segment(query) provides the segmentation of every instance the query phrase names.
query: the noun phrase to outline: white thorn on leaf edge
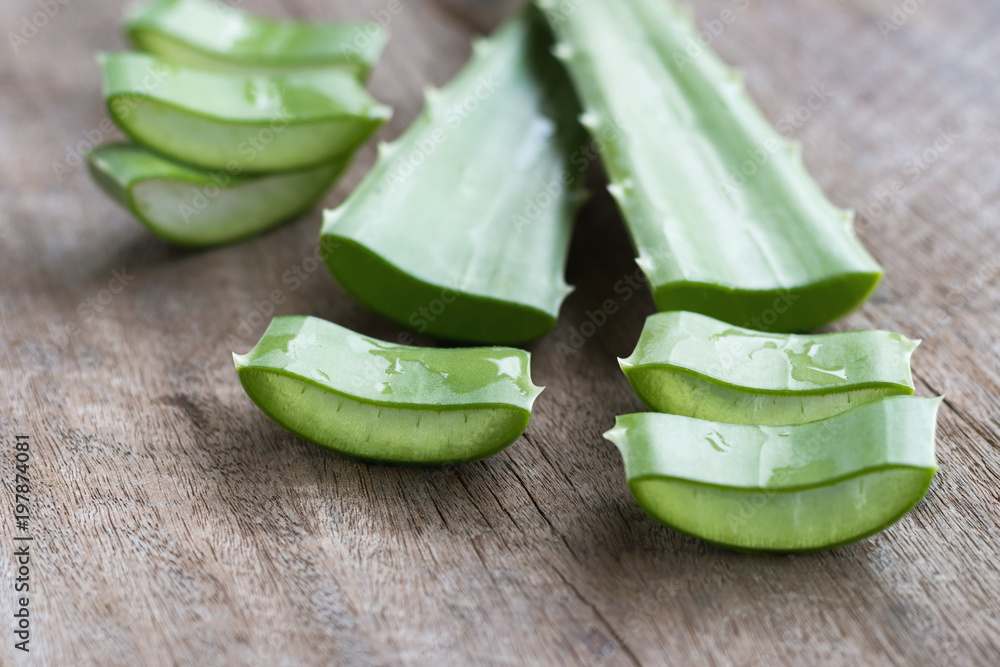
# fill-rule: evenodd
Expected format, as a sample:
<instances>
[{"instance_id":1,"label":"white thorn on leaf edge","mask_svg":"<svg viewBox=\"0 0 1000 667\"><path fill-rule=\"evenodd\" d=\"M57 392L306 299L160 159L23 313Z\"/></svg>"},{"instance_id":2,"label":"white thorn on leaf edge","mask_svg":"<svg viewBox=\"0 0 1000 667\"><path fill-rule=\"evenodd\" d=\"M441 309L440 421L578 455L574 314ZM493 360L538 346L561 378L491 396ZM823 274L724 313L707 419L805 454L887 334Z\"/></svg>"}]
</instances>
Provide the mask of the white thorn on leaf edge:
<instances>
[{"instance_id":1,"label":"white thorn on leaf edge","mask_svg":"<svg viewBox=\"0 0 1000 667\"><path fill-rule=\"evenodd\" d=\"M599 128L600 124L600 117L594 112L588 110L579 115L578 122L584 127L590 130L595 130Z\"/></svg>"},{"instance_id":2,"label":"white thorn on leaf edge","mask_svg":"<svg viewBox=\"0 0 1000 667\"><path fill-rule=\"evenodd\" d=\"M379 158L385 159L392 155L398 148L397 144L381 141L377 145L377 153Z\"/></svg>"},{"instance_id":3,"label":"white thorn on leaf edge","mask_svg":"<svg viewBox=\"0 0 1000 667\"><path fill-rule=\"evenodd\" d=\"M572 47L567 42L557 42L552 46L551 51L552 55L557 59L563 61L567 61L572 58L574 51Z\"/></svg>"},{"instance_id":4,"label":"white thorn on leaf edge","mask_svg":"<svg viewBox=\"0 0 1000 667\"><path fill-rule=\"evenodd\" d=\"M473 53L477 56L482 56L487 54L494 50L494 42L488 38L482 37L478 37L473 39L471 44Z\"/></svg>"}]
</instances>

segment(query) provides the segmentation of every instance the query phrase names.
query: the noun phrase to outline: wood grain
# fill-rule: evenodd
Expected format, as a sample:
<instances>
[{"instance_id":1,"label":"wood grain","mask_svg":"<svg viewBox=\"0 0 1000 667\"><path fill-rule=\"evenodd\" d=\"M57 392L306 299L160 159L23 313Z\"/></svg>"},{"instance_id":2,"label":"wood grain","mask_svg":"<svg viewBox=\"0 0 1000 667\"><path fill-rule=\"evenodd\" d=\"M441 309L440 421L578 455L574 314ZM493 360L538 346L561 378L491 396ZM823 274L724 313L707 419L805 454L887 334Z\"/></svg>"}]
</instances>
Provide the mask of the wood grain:
<instances>
[{"instance_id":1,"label":"wood grain","mask_svg":"<svg viewBox=\"0 0 1000 667\"><path fill-rule=\"evenodd\" d=\"M629 664L1000 664L1000 338L1000 76L1000 8L987 0L945 2L706 0L697 4L698 20L711 21L729 8L737 18L710 41L726 60L746 69L749 88L770 118L803 142L806 163L836 203L858 209L863 239L888 273L872 301L835 328L882 327L925 338L913 361L921 395L946 394L938 441L941 471L924 503L884 534L830 553L799 557L760 557L732 554L662 528L644 516L628 494L619 455L600 436L616 414L641 409L615 362L630 351L652 303L645 291L626 299L612 288L635 270L619 217L607 195L597 194L581 216L568 277L577 286L554 333L533 347L536 383L547 385L523 440L485 462L433 470L408 470L354 463L301 442L267 420L241 391L229 355L250 348L270 314L311 313L386 339L399 331L351 300L321 267L309 272L320 221L318 211L257 239L213 251L185 252L160 243L99 193L79 166L58 177L52 165L80 142L105 133L94 52L124 48L116 27L123 3L71 0L17 51L0 44L0 253L0 398L0 475L9 494L15 433L32 440L33 631L30 655L15 651L9 630L16 597L8 585L0 596L0 662L5 665ZM403 10L391 17L393 41L371 84L374 94L398 110L381 137L396 137L419 112L423 87L445 83L468 57L470 34L494 24L502 12L489 2L400 0ZM248 9L304 19L367 17L387 1L245 0ZM40 9L35 0L8 0L0 8L5 35ZM374 150L368 147L324 204L338 204L371 165ZM582 323L610 297L618 312L569 354ZM5 495L0 535L5 552L13 542L11 506ZM893 19L893 5L917 8L886 35L877 22ZM126 275L125 290L106 293L115 271ZM298 267L306 277L295 290L282 276ZM15 576L12 558L0 561L4 582Z\"/></svg>"}]
</instances>

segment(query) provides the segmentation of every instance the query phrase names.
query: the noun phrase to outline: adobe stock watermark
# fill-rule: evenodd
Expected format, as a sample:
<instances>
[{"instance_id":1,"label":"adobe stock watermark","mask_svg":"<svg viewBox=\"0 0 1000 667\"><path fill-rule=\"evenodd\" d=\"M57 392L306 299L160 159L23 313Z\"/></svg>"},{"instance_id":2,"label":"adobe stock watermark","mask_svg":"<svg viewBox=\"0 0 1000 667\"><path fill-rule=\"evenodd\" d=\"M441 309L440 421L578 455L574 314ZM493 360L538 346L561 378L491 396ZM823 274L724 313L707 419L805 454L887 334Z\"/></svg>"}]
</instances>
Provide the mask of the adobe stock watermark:
<instances>
[{"instance_id":1,"label":"adobe stock watermark","mask_svg":"<svg viewBox=\"0 0 1000 667\"><path fill-rule=\"evenodd\" d=\"M760 331L764 331L776 323L781 315L787 313L800 298L800 295L794 293L788 290L780 290L774 298L770 306L766 307L757 315L752 317L740 325L743 327Z\"/></svg>"},{"instance_id":2,"label":"adobe stock watermark","mask_svg":"<svg viewBox=\"0 0 1000 667\"><path fill-rule=\"evenodd\" d=\"M585 319L577 325L570 327L569 333L566 339L556 344L556 349L562 359L575 355L620 309L623 304L629 301L643 288L647 281L646 276L641 267L637 267L633 272L625 275L613 284L612 290L615 296L605 299L597 308L585 311Z\"/></svg>"},{"instance_id":3,"label":"adobe stock watermark","mask_svg":"<svg viewBox=\"0 0 1000 667\"><path fill-rule=\"evenodd\" d=\"M789 145L774 136L767 138L763 143L748 149L744 153L745 159L736 166L730 169L720 184L722 190L728 194L742 189L770 160L778 152ZM824 84L818 84L811 86L805 101L781 115L776 126L778 133L788 140L810 120L814 114L830 100L833 94Z\"/></svg>"},{"instance_id":4,"label":"adobe stock watermark","mask_svg":"<svg viewBox=\"0 0 1000 667\"><path fill-rule=\"evenodd\" d=\"M435 127L425 136L421 137L409 151L396 161L394 167L381 177L381 186L389 191L393 191L416 171L432 155L446 142L451 134L479 109L481 105L504 84L496 75L480 76L473 91L462 99L440 110L433 109L435 93L428 93L427 106L432 107L425 112L440 113L441 120L445 123L445 127ZM398 143L389 147L383 143L379 151L392 150L400 150Z\"/></svg>"},{"instance_id":5,"label":"adobe stock watermark","mask_svg":"<svg viewBox=\"0 0 1000 667\"><path fill-rule=\"evenodd\" d=\"M873 200L858 210L861 214L856 221L856 232L863 235L872 225L885 216L902 197L906 191L920 180L942 156L952 148L961 135L950 126L937 129L937 135L932 143L918 153L911 156L903 163L900 173L877 191Z\"/></svg>"},{"instance_id":6,"label":"adobe stock watermark","mask_svg":"<svg viewBox=\"0 0 1000 667\"><path fill-rule=\"evenodd\" d=\"M227 334L228 345L234 350L243 346L274 315L278 307L286 301L289 295L301 289L339 247L339 243L325 242L317 244L312 255L307 256L284 271L280 279L285 288L275 288L263 299L253 301L251 310L237 322L234 330Z\"/></svg>"},{"instance_id":7,"label":"adobe stock watermark","mask_svg":"<svg viewBox=\"0 0 1000 667\"><path fill-rule=\"evenodd\" d=\"M819 111L835 94L824 84L815 84L809 87L809 93L803 103L791 109L786 110L776 123L776 130L784 137L790 139L807 123L811 120L815 112Z\"/></svg>"},{"instance_id":8,"label":"adobe stock watermark","mask_svg":"<svg viewBox=\"0 0 1000 667\"><path fill-rule=\"evenodd\" d=\"M49 324L49 340L60 349L65 349L73 338L80 334L84 328L93 324L112 304L117 297L135 280L135 276L129 273L125 266L120 269L111 271L111 278L107 281L107 286L79 303L76 309L76 319L66 325L60 326Z\"/></svg>"},{"instance_id":9,"label":"adobe stock watermark","mask_svg":"<svg viewBox=\"0 0 1000 667\"><path fill-rule=\"evenodd\" d=\"M724 33L727 27L735 23L742 12L749 8L751 0L732 0L733 7L721 10L716 17L702 20L694 25L698 32L686 42L682 51L674 51L673 58L676 65L681 72L711 49L712 44Z\"/></svg>"},{"instance_id":10,"label":"adobe stock watermark","mask_svg":"<svg viewBox=\"0 0 1000 667\"><path fill-rule=\"evenodd\" d=\"M96 127L82 132L82 139L75 143L66 145L65 158L61 161L52 161L51 167L57 179L61 183L65 176L83 164L90 152L116 131L115 123L108 117L104 117ZM114 115L124 121L136 109L145 96L162 83L171 72L170 68L162 63L154 61L147 67L135 93L115 97L111 104Z\"/></svg>"},{"instance_id":11,"label":"adobe stock watermark","mask_svg":"<svg viewBox=\"0 0 1000 667\"><path fill-rule=\"evenodd\" d=\"M74 0L35 0L39 10L23 16L17 32L9 31L7 37L14 54L18 54L22 47L26 45L43 30L47 27L63 8L71 4Z\"/></svg>"},{"instance_id":12,"label":"adobe stock watermark","mask_svg":"<svg viewBox=\"0 0 1000 667\"><path fill-rule=\"evenodd\" d=\"M408 318L408 325L418 333L424 333L428 328L432 324L443 315L447 308L457 300L459 293L457 283L450 286L442 287L439 294L427 303L420 306ZM411 345L414 339L411 334L401 334L399 343ZM407 340L401 340L405 336Z\"/></svg>"},{"instance_id":13,"label":"adobe stock watermark","mask_svg":"<svg viewBox=\"0 0 1000 667\"><path fill-rule=\"evenodd\" d=\"M888 40L890 35L896 32L906 25L909 21L928 0L905 0L901 3L893 5L888 19L884 18L879 18L876 23L883 40Z\"/></svg>"},{"instance_id":14,"label":"adobe stock watermark","mask_svg":"<svg viewBox=\"0 0 1000 667\"><path fill-rule=\"evenodd\" d=\"M542 184L543 189L525 200L523 208L509 216L516 232L521 232L526 226L536 223L553 204L560 201L564 192L575 185L591 164L595 162L606 149L608 145L620 136L623 130L621 122L613 121L602 126L592 134L592 139L576 149L570 154L568 167L552 178Z\"/></svg>"},{"instance_id":15,"label":"adobe stock watermark","mask_svg":"<svg viewBox=\"0 0 1000 667\"><path fill-rule=\"evenodd\" d=\"M249 135L237 147L237 152L243 161L230 160L224 170L215 170L207 172L212 182L193 188L191 199L178 203L178 210L184 222L189 223L207 209L210 203L220 195L224 189L232 183L233 179L239 177L253 162L261 152L265 150L290 123L293 118L292 114L284 109L279 109L268 125Z\"/></svg>"},{"instance_id":16,"label":"adobe stock watermark","mask_svg":"<svg viewBox=\"0 0 1000 667\"><path fill-rule=\"evenodd\" d=\"M413 0L389 0L383 8L371 10L369 13L376 24L382 28L388 28L395 18L404 12L413 2Z\"/></svg>"},{"instance_id":17,"label":"adobe stock watermark","mask_svg":"<svg viewBox=\"0 0 1000 667\"><path fill-rule=\"evenodd\" d=\"M931 338L954 320L955 316L964 311L968 308L968 302L978 294L1000 274L1000 254L994 254L981 264L976 271L966 277L962 284L950 290L946 296L944 305L935 308L936 313L930 320L930 324L921 333L922 338Z\"/></svg>"}]
</instances>

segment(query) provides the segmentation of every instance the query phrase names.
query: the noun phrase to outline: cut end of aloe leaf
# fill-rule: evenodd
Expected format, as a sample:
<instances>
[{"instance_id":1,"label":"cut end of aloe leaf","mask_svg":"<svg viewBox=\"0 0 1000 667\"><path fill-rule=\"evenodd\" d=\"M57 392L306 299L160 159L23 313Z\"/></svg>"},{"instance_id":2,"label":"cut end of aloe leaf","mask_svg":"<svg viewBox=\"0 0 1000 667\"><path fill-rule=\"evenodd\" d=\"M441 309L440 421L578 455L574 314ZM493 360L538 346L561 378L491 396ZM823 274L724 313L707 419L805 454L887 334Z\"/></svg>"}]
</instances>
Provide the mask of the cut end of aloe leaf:
<instances>
[{"instance_id":1,"label":"cut end of aloe leaf","mask_svg":"<svg viewBox=\"0 0 1000 667\"><path fill-rule=\"evenodd\" d=\"M346 167L346 158L315 169L250 177L224 172L210 172L188 167L133 144L115 143L98 147L88 155L88 165L93 178L104 191L131 211L140 222L156 235L172 243L192 247L204 247L233 242L261 233L311 208Z\"/></svg>"},{"instance_id":2,"label":"cut end of aloe leaf","mask_svg":"<svg viewBox=\"0 0 1000 667\"><path fill-rule=\"evenodd\" d=\"M697 313L679 311L654 314L647 319L634 352L619 362L634 391L646 405L657 411L730 423L782 425L815 421L893 395L909 395L914 392L909 360L917 344L897 333L875 330L812 335L766 333L738 327Z\"/></svg>"},{"instance_id":3,"label":"cut end of aloe leaf","mask_svg":"<svg viewBox=\"0 0 1000 667\"><path fill-rule=\"evenodd\" d=\"M403 327L443 339L461 342L489 341L494 344L524 344L540 338L551 330L557 319L552 314L514 302L485 297L423 281L392 264L374 251L350 238L327 231L322 238L323 246L330 249L323 253L327 266L339 284L353 297L376 312Z\"/></svg>"},{"instance_id":4,"label":"cut end of aloe leaf","mask_svg":"<svg viewBox=\"0 0 1000 667\"><path fill-rule=\"evenodd\" d=\"M721 546L744 551L779 552L807 552L833 548L868 537L895 523L919 502L926 493L937 468L934 445L938 400L896 395L820 421L790 426L756 426L720 423L667 414L646 413L621 416L606 435L622 452L629 487L639 505L654 519L677 530Z\"/></svg>"},{"instance_id":5,"label":"cut end of aloe leaf","mask_svg":"<svg viewBox=\"0 0 1000 667\"><path fill-rule=\"evenodd\" d=\"M238 374L246 393L272 420L303 439L353 458L404 465L437 465L481 459L496 453L517 440L526 428L534 401L542 390L531 382L529 353L509 348L434 349L397 345L363 336L326 321L310 317L275 317L259 343L246 355L233 355Z\"/></svg>"},{"instance_id":6,"label":"cut end of aloe leaf","mask_svg":"<svg viewBox=\"0 0 1000 667\"><path fill-rule=\"evenodd\" d=\"M502 450L517 440L527 427L530 413L521 409L496 406L485 408L450 408L404 407L368 403L285 376L243 367L239 373L240 380L249 397L274 421L298 437L348 457L372 462L402 465L439 465L472 461L488 457Z\"/></svg>"},{"instance_id":7,"label":"cut end of aloe leaf","mask_svg":"<svg viewBox=\"0 0 1000 667\"><path fill-rule=\"evenodd\" d=\"M378 61L388 41L388 32L375 23L322 23L264 19L234 8L206 0L155 0L132 7L126 17L126 35L137 48L175 63L198 68L237 73L275 73L294 70L338 67L363 80Z\"/></svg>"},{"instance_id":8,"label":"cut end of aloe leaf","mask_svg":"<svg viewBox=\"0 0 1000 667\"><path fill-rule=\"evenodd\" d=\"M654 289L654 301L660 311L683 310L700 313L735 325L760 331L795 333L817 329L848 314L865 302L876 288L883 276L880 271L850 273L818 282L765 290L746 290L710 284L681 282L662 285Z\"/></svg>"}]
</instances>

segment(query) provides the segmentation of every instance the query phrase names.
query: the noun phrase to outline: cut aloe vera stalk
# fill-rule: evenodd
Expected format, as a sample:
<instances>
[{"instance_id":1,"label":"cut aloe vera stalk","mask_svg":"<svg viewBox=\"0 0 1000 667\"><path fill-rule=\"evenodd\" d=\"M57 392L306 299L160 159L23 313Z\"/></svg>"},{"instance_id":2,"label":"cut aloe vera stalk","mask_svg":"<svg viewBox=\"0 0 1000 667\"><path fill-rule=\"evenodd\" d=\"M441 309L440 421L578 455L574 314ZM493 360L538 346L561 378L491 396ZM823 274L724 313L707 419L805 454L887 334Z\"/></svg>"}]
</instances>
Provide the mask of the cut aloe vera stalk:
<instances>
[{"instance_id":1,"label":"cut aloe vera stalk","mask_svg":"<svg viewBox=\"0 0 1000 667\"><path fill-rule=\"evenodd\" d=\"M338 210L327 211L321 235L329 268L341 285L362 303L403 326L441 338L499 344L523 343L540 337L553 326L568 289L563 276L575 212L581 199L583 168L572 162L573 150L582 151L588 140L576 121L577 108L571 87L558 63L549 55L550 33L534 12L509 21L489 39L477 44L471 61L446 88L428 94L425 112L395 144L380 146L380 157L365 179Z\"/></svg>"},{"instance_id":2,"label":"cut aloe vera stalk","mask_svg":"<svg viewBox=\"0 0 1000 667\"><path fill-rule=\"evenodd\" d=\"M365 79L382 54L388 38L388 34L375 23L312 23L264 19L211 0L156 0L136 7L127 17L126 34L137 48L178 64L207 69L249 73L323 67L343 68L359 79Z\"/></svg>"},{"instance_id":3,"label":"cut aloe vera stalk","mask_svg":"<svg viewBox=\"0 0 1000 667\"><path fill-rule=\"evenodd\" d=\"M742 424L796 424L822 419L891 395L911 395L913 391L909 360L918 343L890 331L861 331L815 335L771 334L740 328L699 314L679 311L654 314L647 319L635 351L619 363L638 397L653 410L703 419Z\"/></svg>"},{"instance_id":4,"label":"cut aloe vera stalk","mask_svg":"<svg viewBox=\"0 0 1000 667\"><path fill-rule=\"evenodd\" d=\"M555 53L566 65L586 110L581 119L595 137L611 181L610 192L618 202L659 310L690 310L753 329L794 332L816 328L852 310L866 299L881 278L881 270L852 231L853 214L834 208L805 170L797 146L777 134L753 103L739 74L729 69L700 40L687 12L666 0L625 0L568 4L554 0L539 0L558 38Z\"/></svg>"},{"instance_id":5,"label":"cut aloe vera stalk","mask_svg":"<svg viewBox=\"0 0 1000 667\"><path fill-rule=\"evenodd\" d=\"M275 317L258 344L246 355L233 355L240 379L249 397L275 422L305 440L354 458L378 462L414 465L434 465L481 459L496 453L518 439L528 424L531 407L541 390L530 382L530 353L509 348L434 349L398 345L372 339L316 317Z\"/></svg>"},{"instance_id":6,"label":"cut aloe vera stalk","mask_svg":"<svg viewBox=\"0 0 1000 667\"><path fill-rule=\"evenodd\" d=\"M622 452L629 487L635 499L649 516L679 531L722 546L748 551L794 552L823 550L850 543L885 529L906 514L925 494L937 469L934 448L936 416L940 400L897 395L809 424L782 426L756 426L719 423L675 415L652 413L622 415L605 435Z\"/></svg>"},{"instance_id":7,"label":"cut aloe vera stalk","mask_svg":"<svg viewBox=\"0 0 1000 667\"><path fill-rule=\"evenodd\" d=\"M253 236L311 208L343 170L348 160L344 159L315 169L254 177L241 177L222 172L206 172L179 164L136 145L116 143L102 146L89 153L88 163L94 179L110 196L130 210L140 222L156 235L176 244L188 246L211 246Z\"/></svg>"},{"instance_id":8,"label":"cut aloe vera stalk","mask_svg":"<svg viewBox=\"0 0 1000 667\"><path fill-rule=\"evenodd\" d=\"M113 120L135 141L179 161L204 168L257 173L310 168L341 159L370 137L390 115L389 109L373 100L358 81L345 71L323 70L274 75L239 75L210 72L169 64L151 56L131 52L101 55L105 97Z\"/></svg>"}]
</instances>

